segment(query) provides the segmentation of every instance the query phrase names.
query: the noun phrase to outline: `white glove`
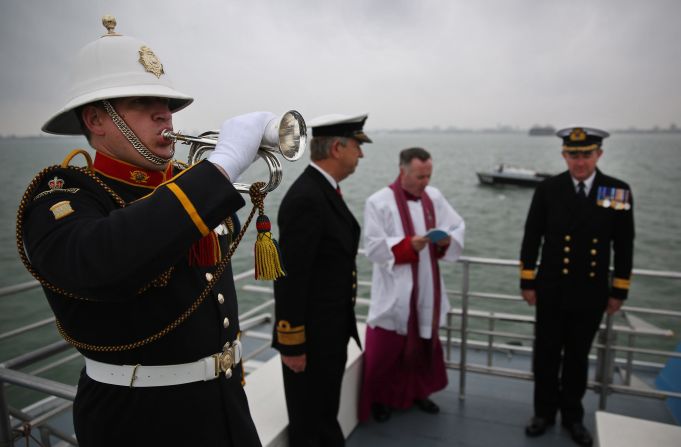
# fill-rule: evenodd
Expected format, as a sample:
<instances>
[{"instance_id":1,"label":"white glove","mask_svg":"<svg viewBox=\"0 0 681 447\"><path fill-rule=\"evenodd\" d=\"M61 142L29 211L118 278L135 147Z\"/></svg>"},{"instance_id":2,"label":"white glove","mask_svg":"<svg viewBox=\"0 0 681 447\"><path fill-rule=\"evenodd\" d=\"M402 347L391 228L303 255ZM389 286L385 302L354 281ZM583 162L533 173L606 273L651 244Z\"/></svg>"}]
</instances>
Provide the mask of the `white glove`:
<instances>
[{"instance_id":1,"label":"white glove","mask_svg":"<svg viewBox=\"0 0 681 447\"><path fill-rule=\"evenodd\" d=\"M222 125L215 149L208 158L209 161L222 167L233 183L257 158L257 152L268 124L277 117L269 112L255 112L228 119Z\"/></svg>"}]
</instances>

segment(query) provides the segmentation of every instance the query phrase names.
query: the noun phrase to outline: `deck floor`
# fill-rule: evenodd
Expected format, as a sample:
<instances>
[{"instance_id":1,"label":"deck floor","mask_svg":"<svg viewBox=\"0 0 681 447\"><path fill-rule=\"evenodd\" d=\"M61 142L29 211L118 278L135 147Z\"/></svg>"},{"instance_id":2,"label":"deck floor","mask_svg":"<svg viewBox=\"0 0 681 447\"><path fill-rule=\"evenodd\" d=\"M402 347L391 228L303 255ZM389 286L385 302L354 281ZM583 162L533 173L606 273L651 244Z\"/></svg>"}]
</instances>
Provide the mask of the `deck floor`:
<instances>
[{"instance_id":1,"label":"deck floor","mask_svg":"<svg viewBox=\"0 0 681 447\"><path fill-rule=\"evenodd\" d=\"M431 396L441 409L438 415L429 415L415 408L403 411L394 411L389 421L378 423L372 420L361 424L352 432L347 441L347 447L415 446L455 446L478 447L503 445L507 447L574 446L570 436L560 428L560 421L542 436L535 438L527 438L524 433L524 426L532 415L532 401L533 385L531 381L470 373L466 375L466 399L459 399L459 371L448 370L449 385L446 389ZM615 394L611 394L608 398L606 411L659 422L674 424L674 420L664 402L656 399ZM595 413L598 409L599 395L588 389L584 399L585 413L584 425L595 435ZM511 358L504 355L495 355L495 366L529 370L529 358L525 355L516 355ZM469 358L471 362L484 363L483 354L469 351ZM640 378L650 386L654 379L654 375L644 376Z\"/></svg>"},{"instance_id":2,"label":"deck floor","mask_svg":"<svg viewBox=\"0 0 681 447\"><path fill-rule=\"evenodd\" d=\"M493 376L469 372L466 376L466 399L459 399L459 372L450 368L448 372L449 384L446 389L431 396L441 409L438 415L429 415L415 408L402 411L395 411L387 422L379 423L372 420L358 425L347 439L347 447L417 446L421 447L458 446L473 447L496 446L514 447L575 446L568 434L561 430L559 422L543 436L536 438L527 438L524 433L524 426L532 414L532 381ZM608 397L606 411L613 413L669 424L676 424L664 401L655 399L617 394L612 394ZM525 371L530 370L530 357L523 353L496 352L494 356L494 366ZM586 413L584 423L595 435L595 414L598 409L599 395L591 390L587 390L584 403ZM58 417L54 425L67 433L72 433L71 411L67 411ZM473 364L485 364L486 353L475 349L468 349L468 361ZM639 370L635 377L653 388L655 374ZM255 358L263 362L277 353L271 349L267 349ZM263 342L248 341L247 352ZM452 351L453 362L458 360L458 348ZM594 378L593 368L588 377ZM32 439L29 445L38 446ZM15 445L24 445L22 440Z\"/></svg>"}]
</instances>

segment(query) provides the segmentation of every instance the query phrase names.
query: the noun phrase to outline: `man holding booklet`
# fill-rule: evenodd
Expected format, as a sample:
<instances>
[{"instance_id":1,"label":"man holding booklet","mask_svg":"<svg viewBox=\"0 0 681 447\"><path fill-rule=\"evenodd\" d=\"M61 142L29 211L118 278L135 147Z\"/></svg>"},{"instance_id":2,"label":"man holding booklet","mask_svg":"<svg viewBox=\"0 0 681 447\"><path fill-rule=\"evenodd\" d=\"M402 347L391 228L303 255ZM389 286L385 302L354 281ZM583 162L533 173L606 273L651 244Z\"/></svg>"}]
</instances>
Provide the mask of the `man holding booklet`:
<instances>
[{"instance_id":1,"label":"man holding booklet","mask_svg":"<svg viewBox=\"0 0 681 447\"><path fill-rule=\"evenodd\" d=\"M444 324L449 305L438 263L440 259L452 262L457 260L463 249L465 223L437 188L429 186L433 165L430 154L422 148L409 148L400 152L400 174L395 182L367 198L364 215L364 246L373 266L371 301L367 323L363 384L359 412L360 421L367 420L370 414L379 422L387 421L393 408L405 409L415 405L425 413L439 413L439 407L428 396L446 387L447 379L442 349L439 339L439 327Z\"/></svg>"}]
</instances>

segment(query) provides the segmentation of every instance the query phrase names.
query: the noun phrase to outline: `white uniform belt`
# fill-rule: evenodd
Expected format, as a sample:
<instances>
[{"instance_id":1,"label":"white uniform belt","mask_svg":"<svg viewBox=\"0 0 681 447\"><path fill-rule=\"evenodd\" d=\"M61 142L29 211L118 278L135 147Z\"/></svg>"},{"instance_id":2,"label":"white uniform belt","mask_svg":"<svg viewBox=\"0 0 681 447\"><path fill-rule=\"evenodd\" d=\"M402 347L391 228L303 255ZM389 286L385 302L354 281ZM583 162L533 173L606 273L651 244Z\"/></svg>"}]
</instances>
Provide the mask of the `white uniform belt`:
<instances>
[{"instance_id":1,"label":"white uniform belt","mask_svg":"<svg viewBox=\"0 0 681 447\"><path fill-rule=\"evenodd\" d=\"M232 344L228 343L222 352L204 358L194 362L181 364L152 366L140 365L120 365L108 364L85 358L86 372L89 377L95 381L107 384L132 387L153 387L177 385L200 381L206 381L216 379L223 371L228 379L232 374L232 368L240 362L242 357L240 340L236 340Z\"/></svg>"}]
</instances>

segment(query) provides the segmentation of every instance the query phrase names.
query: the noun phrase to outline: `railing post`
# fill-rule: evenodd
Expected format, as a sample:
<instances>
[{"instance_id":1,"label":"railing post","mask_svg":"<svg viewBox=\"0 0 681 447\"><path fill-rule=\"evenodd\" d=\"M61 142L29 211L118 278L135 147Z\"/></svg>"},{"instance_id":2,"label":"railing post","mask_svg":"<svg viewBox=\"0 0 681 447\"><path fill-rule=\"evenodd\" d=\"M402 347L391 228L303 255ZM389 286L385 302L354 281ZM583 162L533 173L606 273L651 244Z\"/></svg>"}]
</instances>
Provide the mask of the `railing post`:
<instances>
[{"instance_id":1,"label":"railing post","mask_svg":"<svg viewBox=\"0 0 681 447\"><path fill-rule=\"evenodd\" d=\"M494 337L493 333L495 329L495 317L493 312L490 312L490 318L488 324L488 328L490 333L488 334L487 355L487 367L491 367L493 363L493 349Z\"/></svg>"},{"instance_id":2,"label":"railing post","mask_svg":"<svg viewBox=\"0 0 681 447\"><path fill-rule=\"evenodd\" d=\"M605 338L602 342L604 346L603 348L600 367L600 384L599 410L606 410L607 396L609 392L609 386L611 382L611 370L614 364L614 356L612 351L613 325L613 316L606 313L606 319Z\"/></svg>"},{"instance_id":3,"label":"railing post","mask_svg":"<svg viewBox=\"0 0 681 447\"><path fill-rule=\"evenodd\" d=\"M451 328L452 320L452 316L451 312L448 312L447 316L446 343L446 361L449 362L451 361L451 334L452 330Z\"/></svg>"},{"instance_id":4,"label":"railing post","mask_svg":"<svg viewBox=\"0 0 681 447\"><path fill-rule=\"evenodd\" d=\"M633 362L633 351L629 351L627 354L625 381L626 386L631 386L631 381ZM635 334L628 334L628 347L631 348L634 346L635 340Z\"/></svg>"},{"instance_id":5,"label":"railing post","mask_svg":"<svg viewBox=\"0 0 681 447\"><path fill-rule=\"evenodd\" d=\"M467 358L466 360L468 325L469 288L469 277L470 263L467 261L463 261L462 299L461 328L460 362L460 383L459 400L465 400L465 386L466 366Z\"/></svg>"},{"instance_id":6,"label":"railing post","mask_svg":"<svg viewBox=\"0 0 681 447\"><path fill-rule=\"evenodd\" d=\"M49 428L43 425L39 427L40 436L41 440L41 446L46 447L51 447L52 445L50 437L50 432Z\"/></svg>"},{"instance_id":7,"label":"railing post","mask_svg":"<svg viewBox=\"0 0 681 447\"><path fill-rule=\"evenodd\" d=\"M9 412L5 394L5 383L0 380L0 447L9 447L12 445L11 438L11 430L9 416Z\"/></svg>"}]
</instances>

